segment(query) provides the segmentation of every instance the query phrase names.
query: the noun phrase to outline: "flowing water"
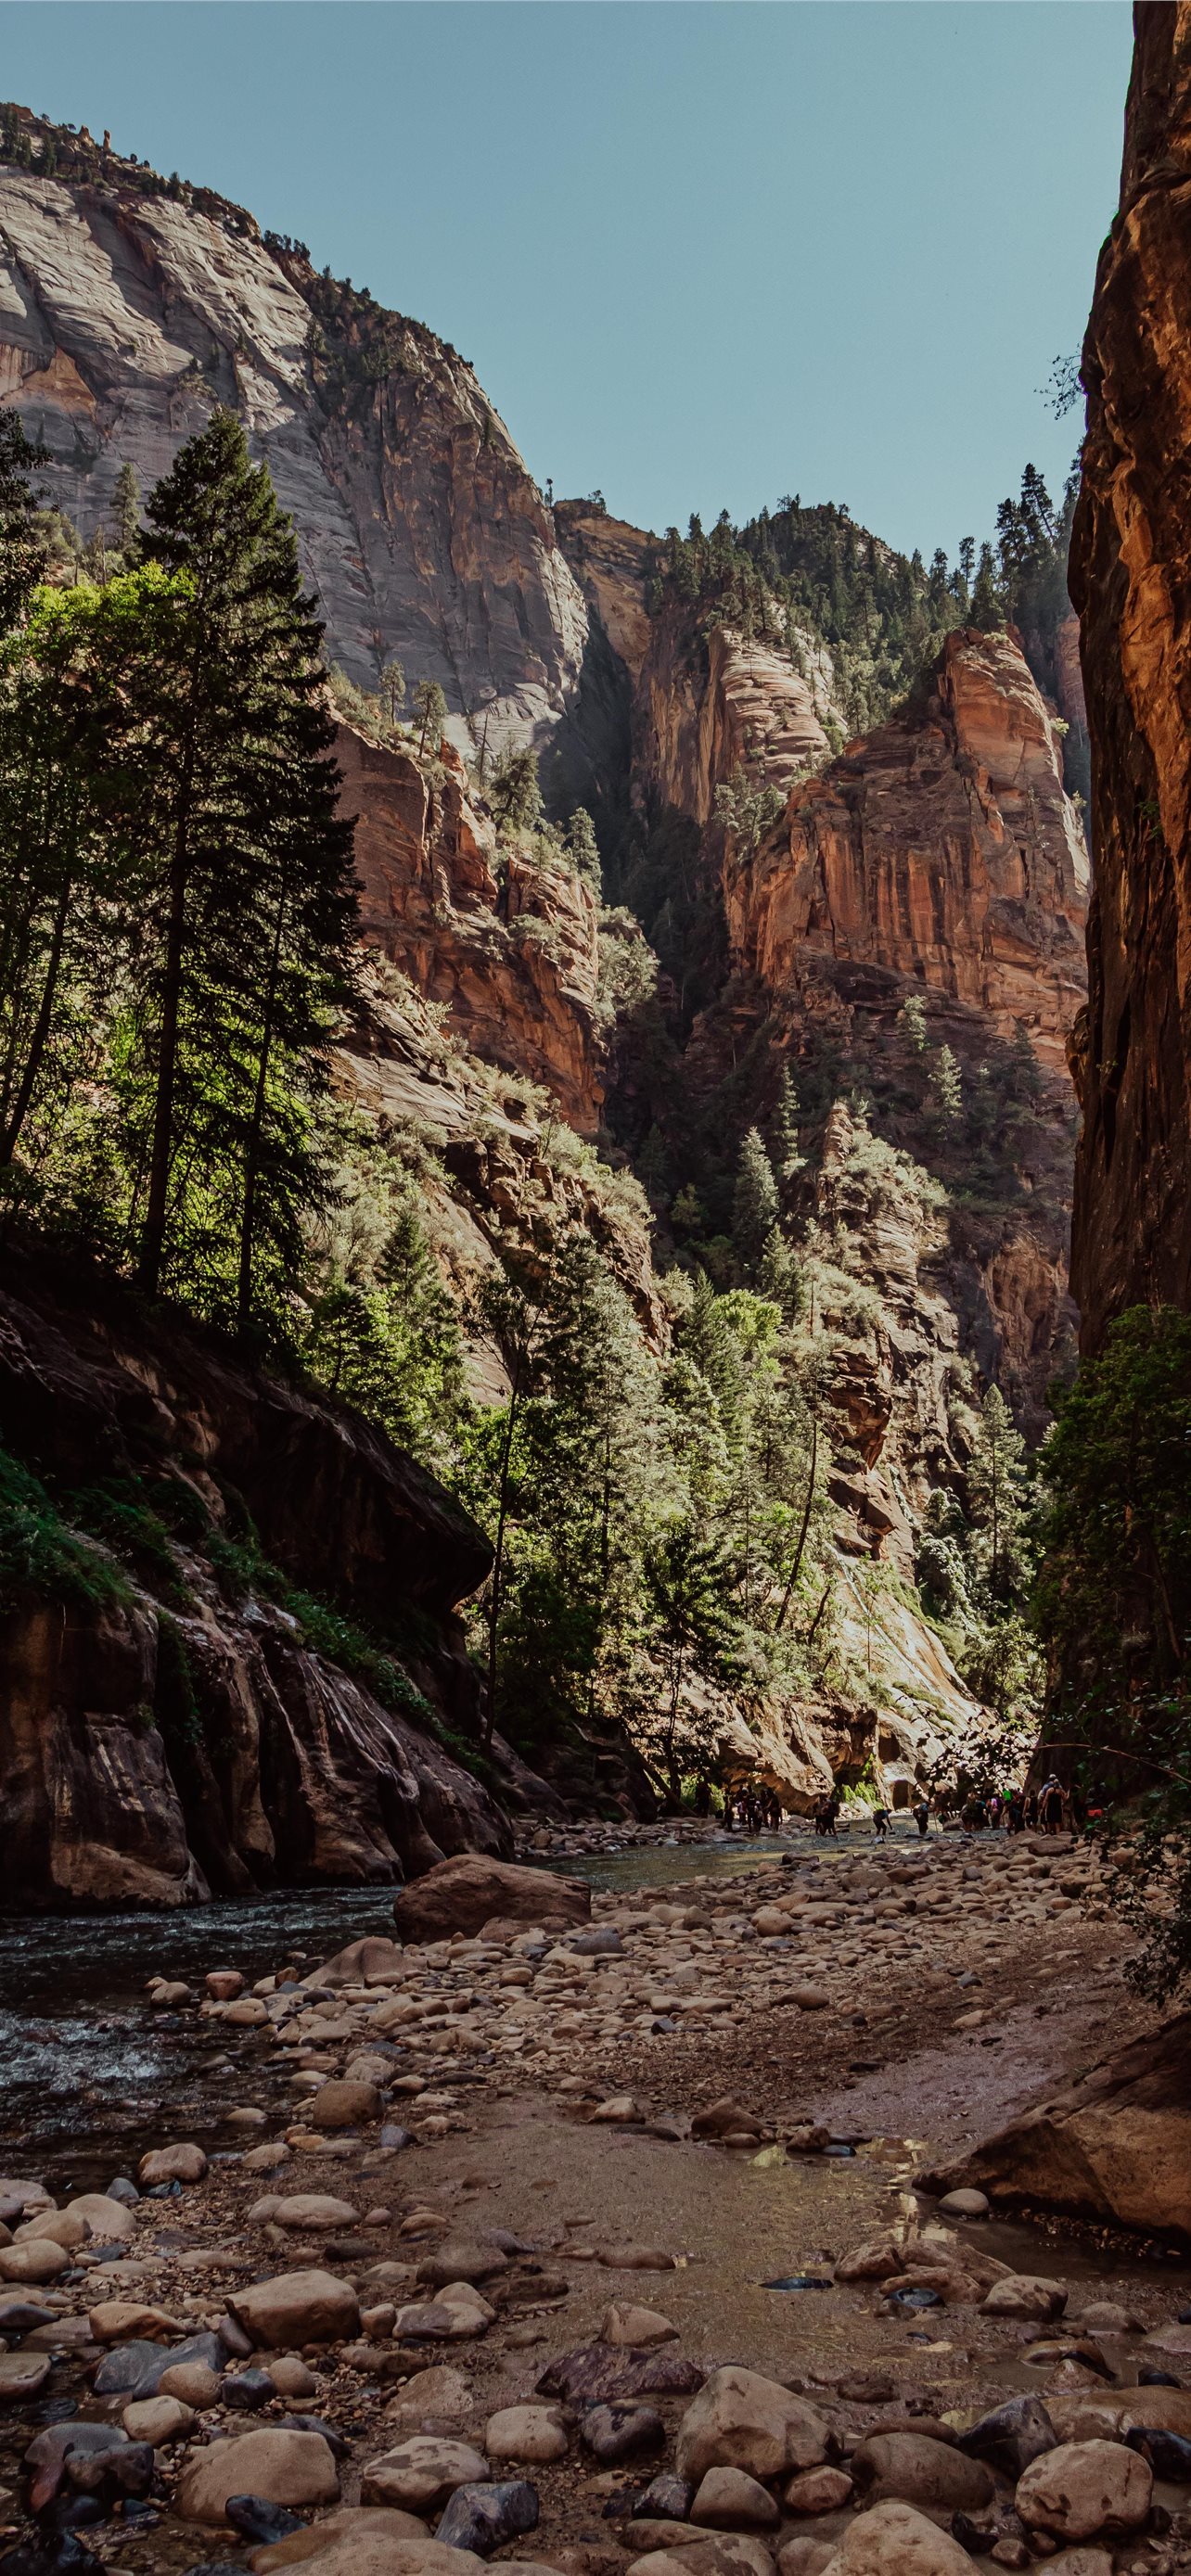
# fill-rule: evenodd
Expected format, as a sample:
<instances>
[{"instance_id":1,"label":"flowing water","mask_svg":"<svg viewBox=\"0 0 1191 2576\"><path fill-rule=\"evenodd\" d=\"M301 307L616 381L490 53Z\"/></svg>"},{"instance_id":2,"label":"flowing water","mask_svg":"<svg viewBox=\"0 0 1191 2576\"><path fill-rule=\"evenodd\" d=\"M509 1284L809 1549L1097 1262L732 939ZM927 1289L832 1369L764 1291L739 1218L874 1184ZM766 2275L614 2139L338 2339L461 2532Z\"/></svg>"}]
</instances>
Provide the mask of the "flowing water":
<instances>
[{"instance_id":1,"label":"flowing water","mask_svg":"<svg viewBox=\"0 0 1191 2576\"><path fill-rule=\"evenodd\" d=\"M0 1922L0 2160L7 2170L43 2174L55 2189L98 2187L132 2164L143 2143L157 2143L161 2104L186 2111L185 2131L213 2150L221 2143L221 2116L230 2101L269 2103L279 2079L274 2054L254 2031L235 2038L185 2016L145 2010L145 1984L156 1973L199 1985L209 1968L235 1964L250 1981L292 1962L310 1968L356 1938L392 1931L391 1889L346 1887L281 1892L167 1914L14 1918ZM848 1849L789 1829L782 1837L718 1837L712 1842L555 1856L544 1866L585 1878L601 1890L656 1888L661 1897L697 1876L733 1882L785 1852L833 1867ZM982 2227L979 2240L1002 2259L1025 2269L1045 2268L1036 2230L1022 2220ZM1126 2255L1067 2236L1061 2253L1066 2272L1122 2278L1134 2270ZM904 2141L872 2139L861 2162L873 2155L889 2170L911 2160ZM841 2166L828 2177L831 2191L847 2199L856 2167ZM890 1853L903 1857L919 1847L917 1835L894 1839Z\"/></svg>"},{"instance_id":2,"label":"flowing water","mask_svg":"<svg viewBox=\"0 0 1191 2576\"><path fill-rule=\"evenodd\" d=\"M294 1959L312 1967L352 1940L392 1931L391 1888L306 1888L167 1913L0 1919L0 2145L9 2167L15 2158L66 2160L91 2174L105 2161L104 2136L138 2135L168 2086L174 2101L181 2081L207 2089L228 2054L205 2027L146 2012L143 1993L152 1974L199 1983L211 1967L234 1963L250 1982ZM665 1885L700 1873L739 1875L783 1845L766 1837L745 1847L698 1845L670 1850L636 1849L558 1861L556 1867L588 1876L598 1887ZM253 2064L263 2051L240 2043L231 2062Z\"/></svg>"}]
</instances>

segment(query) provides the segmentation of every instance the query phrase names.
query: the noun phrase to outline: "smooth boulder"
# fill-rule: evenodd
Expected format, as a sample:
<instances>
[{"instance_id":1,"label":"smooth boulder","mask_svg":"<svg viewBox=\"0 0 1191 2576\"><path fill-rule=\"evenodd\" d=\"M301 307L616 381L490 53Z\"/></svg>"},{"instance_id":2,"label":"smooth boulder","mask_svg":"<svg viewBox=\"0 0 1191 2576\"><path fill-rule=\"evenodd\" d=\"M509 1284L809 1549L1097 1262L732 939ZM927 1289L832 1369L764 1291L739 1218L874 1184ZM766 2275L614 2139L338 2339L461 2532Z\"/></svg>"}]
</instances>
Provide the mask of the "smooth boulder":
<instances>
[{"instance_id":1,"label":"smooth boulder","mask_svg":"<svg viewBox=\"0 0 1191 2576\"><path fill-rule=\"evenodd\" d=\"M312 2269L276 2276L228 2296L229 2311L255 2347L284 2351L306 2343L354 2339L361 2332L357 2295L350 2285L322 2270Z\"/></svg>"},{"instance_id":2,"label":"smooth boulder","mask_svg":"<svg viewBox=\"0 0 1191 2576\"><path fill-rule=\"evenodd\" d=\"M501 1862L474 1851L443 1860L399 1892L393 1903L394 1920L402 1942L424 1944L448 1937L454 1932L477 1933L492 1917L550 1928L561 1928L591 1918L591 1892L588 1884L547 1871Z\"/></svg>"},{"instance_id":3,"label":"smooth boulder","mask_svg":"<svg viewBox=\"0 0 1191 2576\"><path fill-rule=\"evenodd\" d=\"M196 2183L206 2176L208 2164L204 2151L193 2142L179 2142L165 2148L150 2151L141 2158L138 2170L138 2180L143 2187L149 2188L176 2180L184 2184Z\"/></svg>"},{"instance_id":4,"label":"smooth boulder","mask_svg":"<svg viewBox=\"0 0 1191 2576\"><path fill-rule=\"evenodd\" d=\"M1129 2228L1175 2230L1191 2236L1191 2013L1185 2013L1100 2062L1083 2077L982 2142L973 2152L922 2177L925 2187L944 2193L960 2188L983 2190L992 2201L1022 2198L1088 2218L1113 2221Z\"/></svg>"},{"instance_id":5,"label":"smooth boulder","mask_svg":"<svg viewBox=\"0 0 1191 2576\"><path fill-rule=\"evenodd\" d=\"M176 2495L176 2509L184 2520L221 2525L225 2520L228 2498L247 2494L286 2507L314 2506L339 2500L338 2474L332 2449L321 2434L270 2427L207 2445L189 2456L183 2467Z\"/></svg>"},{"instance_id":6,"label":"smooth boulder","mask_svg":"<svg viewBox=\"0 0 1191 2576\"><path fill-rule=\"evenodd\" d=\"M696 2484L714 2467L735 2467L762 2481L821 2464L827 2453L827 2424L812 2406L774 2381L734 2364L712 2373L681 2421L674 2452L678 2475Z\"/></svg>"},{"instance_id":7,"label":"smooth boulder","mask_svg":"<svg viewBox=\"0 0 1191 2576\"><path fill-rule=\"evenodd\" d=\"M891 2500L878 2503L855 2519L835 2553L828 2560L822 2576L972 2576L972 2560L956 2541L922 2513L906 2503Z\"/></svg>"},{"instance_id":8,"label":"smooth boulder","mask_svg":"<svg viewBox=\"0 0 1191 2576\"><path fill-rule=\"evenodd\" d=\"M945 2443L910 2431L873 2434L859 2444L849 2463L857 2485L876 2502L892 2499L915 2506L922 2513L948 2520L955 2511L978 2512L991 2501L996 2491L993 2476L982 2460L969 2457Z\"/></svg>"},{"instance_id":9,"label":"smooth boulder","mask_svg":"<svg viewBox=\"0 0 1191 2576\"><path fill-rule=\"evenodd\" d=\"M1018 2481L1014 2508L1025 2525L1060 2540L1079 2542L1102 2534L1118 2538L1138 2529L1147 2519L1152 2498L1153 2472L1139 2453L1113 2441L1092 2440L1060 2445L1031 2464Z\"/></svg>"},{"instance_id":10,"label":"smooth boulder","mask_svg":"<svg viewBox=\"0 0 1191 2576\"><path fill-rule=\"evenodd\" d=\"M463 2484L487 2479L486 2457L469 2444L454 2438L414 2434L368 2464L363 2474L363 2500L422 2512L441 2503Z\"/></svg>"}]
</instances>

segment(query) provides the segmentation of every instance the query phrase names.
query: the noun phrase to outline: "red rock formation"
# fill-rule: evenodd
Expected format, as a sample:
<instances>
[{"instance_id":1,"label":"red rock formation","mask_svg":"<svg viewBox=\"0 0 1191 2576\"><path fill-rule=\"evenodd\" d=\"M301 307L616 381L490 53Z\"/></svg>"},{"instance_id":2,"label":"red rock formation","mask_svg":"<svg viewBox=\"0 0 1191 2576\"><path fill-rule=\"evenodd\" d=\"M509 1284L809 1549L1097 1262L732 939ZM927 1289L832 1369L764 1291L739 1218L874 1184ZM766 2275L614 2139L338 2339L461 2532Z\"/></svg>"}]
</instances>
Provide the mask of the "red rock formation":
<instances>
[{"instance_id":1,"label":"red rock formation","mask_svg":"<svg viewBox=\"0 0 1191 2576\"><path fill-rule=\"evenodd\" d=\"M361 886L361 937L405 972L424 997L449 1006L451 1027L481 1056L554 1092L568 1121L581 1133L593 1133L599 1121L601 1037L597 1008L597 907L588 884L569 870L534 867L515 853L508 857L503 884L496 875L496 835L489 816L471 800L462 763L446 745L435 782L410 755L375 746L344 725L337 740L346 810L357 817L356 860Z\"/></svg>"},{"instance_id":2,"label":"red rock formation","mask_svg":"<svg viewBox=\"0 0 1191 2576\"><path fill-rule=\"evenodd\" d=\"M1082 660L1092 747L1092 827L1097 881L1089 932L1090 1001L1075 1064L1085 1118L1077 1165L1072 1268L1087 1350L1096 1350L1112 1315L1137 1302L1191 1306L1191 609L1191 518L1184 467L1191 407L1191 6L1138 6L1135 59L1128 103L1120 208L1102 252L1082 365L1089 404L1082 487L1073 536L1071 587L1082 625Z\"/></svg>"},{"instance_id":3,"label":"red rock formation","mask_svg":"<svg viewBox=\"0 0 1191 2576\"><path fill-rule=\"evenodd\" d=\"M1058 749L1049 718L1017 644L1007 636L968 633L948 637L934 694L924 716L894 721L852 745L822 773L792 791L785 815L755 854L727 852L725 898L733 956L777 994L807 993L847 969L866 968L910 980L982 1010L1003 1035L1023 1023L1042 1061L1059 1067L1084 987L1083 936L1088 871L1075 812L1063 791Z\"/></svg>"},{"instance_id":4,"label":"red rock formation","mask_svg":"<svg viewBox=\"0 0 1191 2576\"><path fill-rule=\"evenodd\" d=\"M565 501L555 505L554 520L560 544L615 653L636 682L652 645L653 626L646 604L647 589L660 548L652 536L581 501Z\"/></svg>"},{"instance_id":5,"label":"red rock formation","mask_svg":"<svg viewBox=\"0 0 1191 2576\"><path fill-rule=\"evenodd\" d=\"M653 639L638 679L634 716L635 773L638 792L653 807L672 807L703 826L713 817L715 790L744 765L756 780L784 789L798 772L826 757L830 745L819 714L829 704L830 664L825 654L818 655L806 679L777 648L745 639L725 624L713 627L707 640L685 612L669 610L654 621Z\"/></svg>"}]
</instances>

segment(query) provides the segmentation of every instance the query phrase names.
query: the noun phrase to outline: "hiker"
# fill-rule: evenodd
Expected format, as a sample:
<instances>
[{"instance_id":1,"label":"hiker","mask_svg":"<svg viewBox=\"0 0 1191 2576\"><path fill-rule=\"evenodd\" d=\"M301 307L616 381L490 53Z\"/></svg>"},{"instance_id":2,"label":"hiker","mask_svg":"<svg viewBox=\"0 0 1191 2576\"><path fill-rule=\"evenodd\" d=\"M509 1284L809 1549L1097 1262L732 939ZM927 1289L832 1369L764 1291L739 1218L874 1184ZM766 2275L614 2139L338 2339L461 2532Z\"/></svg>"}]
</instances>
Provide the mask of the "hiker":
<instances>
[{"instance_id":1,"label":"hiker","mask_svg":"<svg viewBox=\"0 0 1191 2576\"><path fill-rule=\"evenodd\" d=\"M879 1805L872 1810L873 1823L877 1839L883 1841L887 1836L889 1830L890 1812L885 1806Z\"/></svg>"},{"instance_id":2,"label":"hiker","mask_svg":"<svg viewBox=\"0 0 1191 2576\"><path fill-rule=\"evenodd\" d=\"M1057 1778L1053 1773L1044 1786L1042 1797L1042 1820L1045 1833L1057 1835L1062 1832L1064 1825L1065 1794Z\"/></svg>"},{"instance_id":3,"label":"hiker","mask_svg":"<svg viewBox=\"0 0 1191 2576\"><path fill-rule=\"evenodd\" d=\"M925 1838L928 1832L930 1813L930 1806L928 1800L924 1795L915 1806L913 1811L920 1838Z\"/></svg>"},{"instance_id":4,"label":"hiker","mask_svg":"<svg viewBox=\"0 0 1191 2576\"><path fill-rule=\"evenodd\" d=\"M1010 1795L1007 1805L1007 1831L1012 1835L1022 1831L1024 1822L1024 1811L1022 1793L1016 1790Z\"/></svg>"}]
</instances>

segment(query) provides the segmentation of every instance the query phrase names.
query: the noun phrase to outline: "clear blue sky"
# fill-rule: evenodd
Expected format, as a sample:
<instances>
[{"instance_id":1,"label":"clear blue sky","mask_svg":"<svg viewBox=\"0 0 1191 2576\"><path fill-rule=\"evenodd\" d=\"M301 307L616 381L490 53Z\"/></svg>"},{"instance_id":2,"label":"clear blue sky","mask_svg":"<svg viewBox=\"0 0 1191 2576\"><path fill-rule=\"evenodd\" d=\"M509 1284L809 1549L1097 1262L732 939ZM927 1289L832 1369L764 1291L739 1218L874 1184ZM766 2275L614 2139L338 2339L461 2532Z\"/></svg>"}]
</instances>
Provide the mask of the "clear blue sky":
<instances>
[{"instance_id":1,"label":"clear blue sky","mask_svg":"<svg viewBox=\"0 0 1191 2576\"><path fill-rule=\"evenodd\" d=\"M218 188L388 303L424 320L470 358L535 474L562 495L601 487L612 510L654 527L726 506L737 520L786 491L839 500L894 543L926 552L991 530L996 505L1030 458L1059 485L1076 441L1074 416L1056 425L1038 394L1053 358L1081 340L1099 244L1114 212L1131 32L1121 0L628 0L217 0L42 0L0 7L5 93Z\"/></svg>"}]
</instances>

